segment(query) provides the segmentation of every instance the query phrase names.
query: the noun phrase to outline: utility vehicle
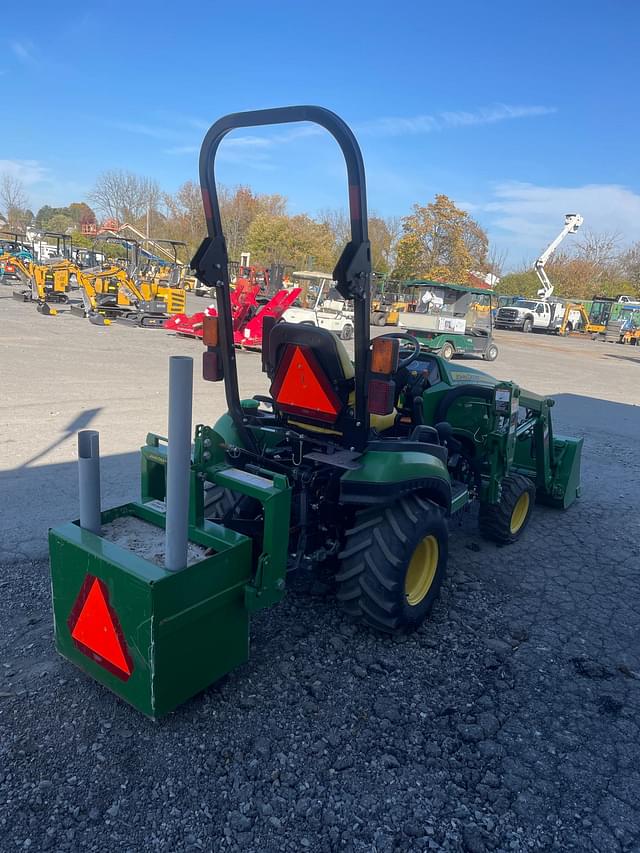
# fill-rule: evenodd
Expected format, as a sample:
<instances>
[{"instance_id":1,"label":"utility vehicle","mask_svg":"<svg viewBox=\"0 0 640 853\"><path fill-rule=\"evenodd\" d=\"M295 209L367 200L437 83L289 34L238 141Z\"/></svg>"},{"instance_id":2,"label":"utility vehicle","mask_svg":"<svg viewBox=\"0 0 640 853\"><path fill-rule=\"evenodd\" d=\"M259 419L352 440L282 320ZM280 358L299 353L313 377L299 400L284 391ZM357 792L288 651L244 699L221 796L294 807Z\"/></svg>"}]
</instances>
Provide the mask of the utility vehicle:
<instances>
[{"instance_id":1,"label":"utility vehicle","mask_svg":"<svg viewBox=\"0 0 640 853\"><path fill-rule=\"evenodd\" d=\"M414 310L402 312L400 316L400 324L418 338L423 348L436 353L449 360L456 355L472 355L479 356L488 361L493 361L498 357L499 351L492 334L495 298L489 289L424 280L415 280L409 283L410 291L415 297L411 306Z\"/></svg>"}]
</instances>

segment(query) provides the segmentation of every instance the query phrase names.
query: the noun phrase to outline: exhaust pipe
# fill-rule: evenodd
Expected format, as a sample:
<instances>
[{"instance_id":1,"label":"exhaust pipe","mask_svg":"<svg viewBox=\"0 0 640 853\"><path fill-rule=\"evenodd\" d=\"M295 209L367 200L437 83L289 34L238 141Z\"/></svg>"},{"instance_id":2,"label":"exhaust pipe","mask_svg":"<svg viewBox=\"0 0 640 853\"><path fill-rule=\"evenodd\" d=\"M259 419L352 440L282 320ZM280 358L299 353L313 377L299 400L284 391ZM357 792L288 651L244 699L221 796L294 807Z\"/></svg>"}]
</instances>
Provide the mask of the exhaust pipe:
<instances>
[{"instance_id":1,"label":"exhaust pipe","mask_svg":"<svg viewBox=\"0 0 640 853\"><path fill-rule=\"evenodd\" d=\"M169 360L169 406L168 431L166 509L166 539L165 568L169 571L179 571L187 567L188 535L189 493L191 462L192 393L193 389L193 358L185 356L172 356Z\"/></svg>"}]
</instances>

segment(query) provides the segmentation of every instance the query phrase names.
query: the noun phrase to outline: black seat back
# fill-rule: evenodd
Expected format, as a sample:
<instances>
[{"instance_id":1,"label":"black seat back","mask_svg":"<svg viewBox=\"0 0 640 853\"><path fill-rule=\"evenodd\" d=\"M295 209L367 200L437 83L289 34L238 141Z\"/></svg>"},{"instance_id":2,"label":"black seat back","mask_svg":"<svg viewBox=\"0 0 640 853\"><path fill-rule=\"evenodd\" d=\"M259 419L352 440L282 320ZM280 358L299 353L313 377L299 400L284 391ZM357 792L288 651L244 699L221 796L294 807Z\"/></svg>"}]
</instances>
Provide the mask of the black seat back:
<instances>
[{"instance_id":1,"label":"black seat back","mask_svg":"<svg viewBox=\"0 0 640 853\"><path fill-rule=\"evenodd\" d=\"M351 410L354 385L354 373L353 366L341 342L335 335L328 330L308 325L280 322L272 326L263 342L264 367L271 380L270 394L273 398L275 410L286 420L290 418L312 427L323 426L342 431L344 418L354 420Z\"/></svg>"}]
</instances>

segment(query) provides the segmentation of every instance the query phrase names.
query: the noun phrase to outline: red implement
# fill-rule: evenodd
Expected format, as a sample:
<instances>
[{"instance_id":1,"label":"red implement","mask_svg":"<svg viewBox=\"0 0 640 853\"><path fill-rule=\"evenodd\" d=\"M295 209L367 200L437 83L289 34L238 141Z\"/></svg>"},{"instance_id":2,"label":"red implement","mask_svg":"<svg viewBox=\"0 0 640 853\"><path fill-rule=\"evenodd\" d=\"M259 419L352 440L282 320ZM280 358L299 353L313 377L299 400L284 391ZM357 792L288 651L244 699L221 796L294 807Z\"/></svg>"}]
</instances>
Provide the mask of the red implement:
<instances>
[{"instance_id":1,"label":"red implement","mask_svg":"<svg viewBox=\"0 0 640 853\"><path fill-rule=\"evenodd\" d=\"M268 316L279 319L301 293L301 288L278 291L267 303L260 307L257 300L260 289L259 285L252 285L245 279L239 279L230 297L231 301L234 338L234 345L260 350L262 343L262 326L264 318ZM184 336L203 338L203 319L205 315L217 316L216 306L210 305L202 312L198 312L190 316L183 314L176 314L165 321L164 328Z\"/></svg>"},{"instance_id":2,"label":"red implement","mask_svg":"<svg viewBox=\"0 0 640 853\"><path fill-rule=\"evenodd\" d=\"M230 298L231 302L234 332L244 324L251 314L253 309L257 308L257 298L260 288L258 284L253 285L243 279L239 279L231 293ZM190 316L183 314L175 314L164 323L164 328L182 335L202 338L202 325L204 315L217 316L216 307L212 304L206 308L204 312L197 312Z\"/></svg>"},{"instance_id":3,"label":"red implement","mask_svg":"<svg viewBox=\"0 0 640 853\"><path fill-rule=\"evenodd\" d=\"M234 329L234 343L238 346L254 349L260 349L262 344L262 335L263 321L265 317L273 317L277 320L281 318L284 313L293 303L301 293L301 288L294 288L290 290L280 290L273 296L243 328Z\"/></svg>"}]
</instances>

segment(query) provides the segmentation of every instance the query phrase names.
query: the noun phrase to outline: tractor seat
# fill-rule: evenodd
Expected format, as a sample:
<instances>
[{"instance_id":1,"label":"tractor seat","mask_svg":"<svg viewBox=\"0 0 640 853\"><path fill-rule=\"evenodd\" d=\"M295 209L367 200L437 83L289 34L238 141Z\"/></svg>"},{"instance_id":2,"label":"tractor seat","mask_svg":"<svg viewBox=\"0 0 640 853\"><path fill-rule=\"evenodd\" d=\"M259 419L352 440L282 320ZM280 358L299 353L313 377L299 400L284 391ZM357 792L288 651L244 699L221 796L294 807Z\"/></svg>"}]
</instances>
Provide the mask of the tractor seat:
<instances>
[{"instance_id":1,"label":"tractor seat","mask_svg":"<svg viewBox=\"0 0 640 853\"><path fill-rule=\"evenodd\" d=\"M355 400L355 373L353 364L342 342L329 330L313 326L280 322L269 331L266 364L268 374L272 381L270 391L276 412L290 424L310 431L342 435L347 421L353 421ZM393 426L397 414L395 410L390 415L371 415L370 426L380 432Z\"/></svg>"}]
</instances>

